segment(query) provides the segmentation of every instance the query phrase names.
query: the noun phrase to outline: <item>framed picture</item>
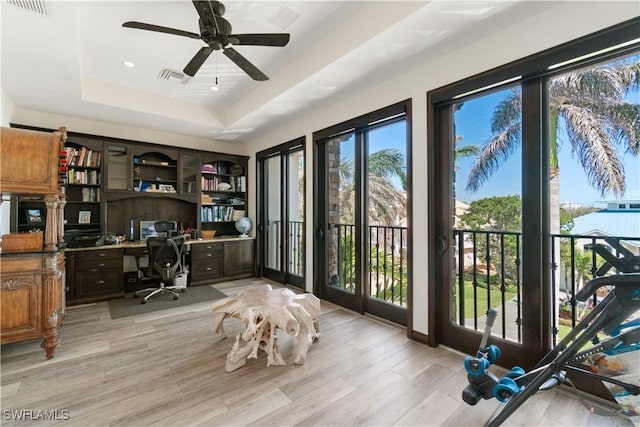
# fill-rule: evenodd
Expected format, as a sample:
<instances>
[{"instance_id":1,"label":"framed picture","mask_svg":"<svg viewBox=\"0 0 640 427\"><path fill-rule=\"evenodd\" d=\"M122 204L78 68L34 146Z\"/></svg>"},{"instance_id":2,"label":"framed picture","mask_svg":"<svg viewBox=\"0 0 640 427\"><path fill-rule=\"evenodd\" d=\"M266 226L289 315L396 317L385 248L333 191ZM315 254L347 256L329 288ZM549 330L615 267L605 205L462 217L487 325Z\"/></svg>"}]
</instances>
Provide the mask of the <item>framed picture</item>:
<instances>
[{"instance_id":1,"label":"framed picture","mask_svg":"<svg viewBox=\"0 0 640 427\"><path fill-rule=\"evenodd\" d=\"M91 211L80 211L79 214L78 223L81 224L89 224L91 220Z\"/></svg>"},{"instance_id":2,"label":"framed picture","mask_svg":"<svg viewBox=\"0 0 640 427\"><path fill-rule=\"evenodd\" d=\"M147 237L156 236L157 234L154 225L156 221L154 220L152 221L140 221L140 240L142 241L146 240Z\"/></svg>"},{"instance_id":3,"label":"framed picture","mask_svg":"<svg viewBox=\"0 0 640 427\"><path fill-rule=\"evenodd\" d=\"M44 222L44 218L42 210L38 208L27 208L26 211L27 222L29 225L36 224L41 224Z\"/></svg>"}]
</instances>

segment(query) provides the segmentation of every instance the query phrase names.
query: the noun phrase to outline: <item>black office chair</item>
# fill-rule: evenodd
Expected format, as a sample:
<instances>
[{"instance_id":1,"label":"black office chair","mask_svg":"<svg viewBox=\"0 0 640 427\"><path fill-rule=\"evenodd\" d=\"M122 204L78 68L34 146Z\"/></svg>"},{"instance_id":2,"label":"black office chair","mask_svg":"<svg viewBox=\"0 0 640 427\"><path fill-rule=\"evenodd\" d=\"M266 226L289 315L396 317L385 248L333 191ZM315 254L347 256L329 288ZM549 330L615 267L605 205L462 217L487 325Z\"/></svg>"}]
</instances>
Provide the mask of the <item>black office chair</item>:
<instances>
[{"instance_id":1,"label":"black office chair","mask_svg":"<svg viewBox=\"0 0 640 427\"><path fill-rule=\"evenodd\" d=\"M177 234L178 230L177 229L177 221L168 221L164 220L162 221L156 221L154 224L154 229L159 237L172 237Z\"/></svg>"},{"instance_id":2,"label":"black office chair","mask_svg":"<svg viewBox=\"0 0 640 427\"><path fill-rule=\"evenodd\" d=\"M149 263L144 275L149 278L158 279L160 283L159 287L151 288L147 288L136 292L134 296L138 297L146 293L149 293L141 300L141 304L145 304L151 297L158 294L167 293L173 294L173 299L176 300L180 297L176 290L187 291L184 287L171 285L178 274L183 272L182 261L182 253L185 239L184 235L178 235L170 238L164 237L148 237L146 241L149 259Z\"/></svg>"}]
</instances>

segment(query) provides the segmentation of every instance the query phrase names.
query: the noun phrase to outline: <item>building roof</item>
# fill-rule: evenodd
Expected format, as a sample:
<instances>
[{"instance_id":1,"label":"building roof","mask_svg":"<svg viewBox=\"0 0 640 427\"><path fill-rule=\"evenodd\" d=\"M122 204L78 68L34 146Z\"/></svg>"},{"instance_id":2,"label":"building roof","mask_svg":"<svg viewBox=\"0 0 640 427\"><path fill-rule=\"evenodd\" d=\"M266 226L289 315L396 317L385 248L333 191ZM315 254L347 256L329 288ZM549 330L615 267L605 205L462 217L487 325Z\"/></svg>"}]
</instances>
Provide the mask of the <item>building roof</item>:
<instances>
[{"instance_id":1,"label":"building roof","mask_svg":"<svg viewBox=\"0 0 640 427\"><path fill-rule=\"evenodd\" d=\"M574 226L570 234L585 235L598 235L628 237L636 237L640 238L640 209L612 210L605 209L587 214L574 219ZM636 246L640 246L640 240L628 242Z\"/></svg>"}]
</instances>

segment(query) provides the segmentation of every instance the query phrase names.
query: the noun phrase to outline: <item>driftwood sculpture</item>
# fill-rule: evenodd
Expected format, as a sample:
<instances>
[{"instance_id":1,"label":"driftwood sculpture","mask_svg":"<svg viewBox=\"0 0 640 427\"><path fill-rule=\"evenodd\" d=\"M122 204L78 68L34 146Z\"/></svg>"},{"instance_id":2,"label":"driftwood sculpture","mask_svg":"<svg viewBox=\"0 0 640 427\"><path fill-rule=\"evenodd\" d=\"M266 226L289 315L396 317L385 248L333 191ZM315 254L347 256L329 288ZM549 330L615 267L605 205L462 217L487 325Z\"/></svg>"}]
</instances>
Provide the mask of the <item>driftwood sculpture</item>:
<instances>
[{"instance_id":1,"label":"driftwood sculpture","mask_svg":"<svg viewBox=\"0 0 640 427\"><path fill-rule=\"evenodd\" d=\"M213 303L212 309L214 316L214 332L223 338L227 337L223 327L224 318L233 317L244 321L245 331L237 334L235 343L227 356L225 370L230 372L246 364L247 358L257 358L258 350L267 352L267 365L286 365L277 347L277 334L280 329L295 337L296 349L294 364L304 364L309 346L319 335L320 300L311 293L297 294L285 288L273 289L269 284L242 290L238 295L225 298Z\"/></svg>"}]
</instances>

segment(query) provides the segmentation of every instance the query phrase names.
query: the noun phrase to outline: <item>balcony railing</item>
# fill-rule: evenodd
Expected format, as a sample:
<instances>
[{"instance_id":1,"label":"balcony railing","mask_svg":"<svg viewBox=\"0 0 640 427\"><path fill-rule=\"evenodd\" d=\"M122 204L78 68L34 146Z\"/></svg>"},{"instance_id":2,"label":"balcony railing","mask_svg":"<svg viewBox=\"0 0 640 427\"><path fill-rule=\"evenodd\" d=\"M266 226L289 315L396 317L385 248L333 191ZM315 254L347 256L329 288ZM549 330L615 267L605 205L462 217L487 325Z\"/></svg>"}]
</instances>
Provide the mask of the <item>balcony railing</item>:
<instances>
[{"instance_id":1,"label":"balcony railing","mask_svg":"<svg viewBox=\"0 0 640 427\"><path fill-rule=\"evenodd\" d=\"M406 307L407 303L407 227L400 227L375 225L368 227L368 234L369 248L367 256L368 285L370 297L385 301L401 307ZM355 249L355 225L332 223L329 227L329 267L331 272L329 282L331 286L339 287L350 292L355 292L355 276L356 262Z\"/></svg>"},{"instance_id":2,"label":"balcony railing","mask_svg":"<svg viewBox=\"0 0 640 427\"><path fill-rule=\"evenodd\" d=\"M300 277L304 276L304 254L303 250L304 246L304 228L304 221L289 221L287 231L288 256L287 259L287 272ZM273 268L281 269L281 233L282 221L276 220L270 223L267 228L267 234L270 240L269 247L270 249L268 263L268 267Z\"/></svg>"},{"instance_id":3,"label":"balcony railing","mask_svg":"<svg viewBox=\"0 0 640 427\"><path fill-rule=\"evenodd\" d=\"M522 336L521 319L522 299L521 254L522 242L520 233L470 230L454 230L456 258L455 286L451 288L455 296L455 323L478 330L484 328L484 316L489 308L499 310L501 325L494 325L494 333L506 339L521 342ZM606 295L606 290L602 290L585 303L579 303L572 296L589 280L593 278L596 270L604 261L591 250L596 243L605 244L605 236L567 235L551 235L551 276L552 314L553 345L578 323L585 314ZM632 252L637 253L640 237L618 237Z\"/></svg>"}]
</instances>

